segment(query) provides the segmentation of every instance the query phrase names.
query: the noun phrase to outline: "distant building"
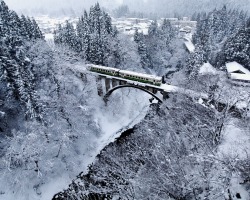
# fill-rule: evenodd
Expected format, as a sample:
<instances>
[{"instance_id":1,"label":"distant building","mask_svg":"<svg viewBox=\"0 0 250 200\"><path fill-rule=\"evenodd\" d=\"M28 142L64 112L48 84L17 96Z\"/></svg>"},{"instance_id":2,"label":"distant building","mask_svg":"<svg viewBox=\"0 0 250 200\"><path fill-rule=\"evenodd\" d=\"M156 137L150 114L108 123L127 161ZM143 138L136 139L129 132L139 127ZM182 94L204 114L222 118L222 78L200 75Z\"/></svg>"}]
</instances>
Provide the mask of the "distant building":
<instances>
[{"instance_id":1,"label":"distant building","mask_svg":"<svg viewBox=\"0 0 250 200\"><path fill-rule=\"evenodd\" d=\"M165 19L171 21L169 22L174 21L178 21L178 18L161 18L161 22L162 21Z\"/></svg>"},{"instance_id":2,"label":"distant building","mask_svg":"<svg viewBox=\"0 0 250 200\"><path fill-rule=\"evenodd\" d=\"M112 25L117 27L118 30L123 33L130 36L134 35L136 29L139 31L137 32L141 32L145 35L149 34L148 33L148 29L152 21L146 18L119 18L115 19L115 17L112 22Z\"/></svg>"},{"instance_id":3,"label":"distant building","mask_svg":"<svg viewBox=\"0 0 250 200\"><path fill-rule=\"evenodd\" d=\"M192 29L196 28L197 22L198 21L191 21L179 20L177 21L170 21L170 22L172 25L180 28L187 27L187 26L192 28Z\"/></svg>"},{"instance_id":4,"label":"distant building","mask_svg":"<svg viewBox=\"0 0 250 200\"><path fill-rule=\"evenodd\" d=\"M242 65L236 62L228 62L230 63L226 63L226 67L228 75L229 78L234 81L246 82L250 83L250 71L242 66Z\"/></svg>"},{"instance_id":5,"label":"distant building","mask_svg":"<svg viewBox=\"0 0 250 200\"><path fill-rule=\"evenodd\" d=\"M190 18L188 17L183 17L182 20L185 21L190 21Z\"/></svg>"}]
</instances>

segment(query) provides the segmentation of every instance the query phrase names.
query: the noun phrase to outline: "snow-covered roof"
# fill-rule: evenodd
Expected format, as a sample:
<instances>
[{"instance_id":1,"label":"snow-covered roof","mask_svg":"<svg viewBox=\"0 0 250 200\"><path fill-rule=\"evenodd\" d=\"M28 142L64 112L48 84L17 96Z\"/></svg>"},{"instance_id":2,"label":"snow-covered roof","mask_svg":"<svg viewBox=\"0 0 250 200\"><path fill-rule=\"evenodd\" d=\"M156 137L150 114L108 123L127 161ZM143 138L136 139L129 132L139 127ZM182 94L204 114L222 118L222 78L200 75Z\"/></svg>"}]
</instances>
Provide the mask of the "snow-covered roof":
<instances>
[{"instance_id":1,"label":"snow-covered roof","mask_svg":"<svg viewBox=\"0 0 250 200\"><path fill-rule=\"evenodd\" d=\"M242 81L250 81L250 74L246 74L234 73L230 73L231 80L232 79Z\"/></svg>"},{"instance_id":2,"label":"snow-covered roof","mask_svg":"<svg viewBox=\"0 0 250 200\"><path fill-rule=\"evenodd\" d=\"M190 53L193 52L194 52L195 48L195 47L191 40L187 38L184 39L188 40L184 42L184 43L186 47Z\"/></svg>"},{"instance_id":3,"label":"snow-covered roof","mask_svg":"<svg viewBox=\"0 0 250 200\"><path fill-rule=\"evenodd\" d=\"M201 67L199 71L199 73L203 75L208 74L213 74L214 75L218 73L216 69L208 62L206 63L204 63Z\"/></svg>"},{"instance_id":4,"label":"snow-covered roof","mask_svg":"<svg viewBox=\"0 0 250 200\"><path fill-rule=\"evenodd\" d=\"M234 61L235 62L232 62L226 63L226 66L228 73L233 73L239 71L240 71L244 74L249 74L250 76L250 71L245 68L240 64Z\"/></svg>"}]
</instances>

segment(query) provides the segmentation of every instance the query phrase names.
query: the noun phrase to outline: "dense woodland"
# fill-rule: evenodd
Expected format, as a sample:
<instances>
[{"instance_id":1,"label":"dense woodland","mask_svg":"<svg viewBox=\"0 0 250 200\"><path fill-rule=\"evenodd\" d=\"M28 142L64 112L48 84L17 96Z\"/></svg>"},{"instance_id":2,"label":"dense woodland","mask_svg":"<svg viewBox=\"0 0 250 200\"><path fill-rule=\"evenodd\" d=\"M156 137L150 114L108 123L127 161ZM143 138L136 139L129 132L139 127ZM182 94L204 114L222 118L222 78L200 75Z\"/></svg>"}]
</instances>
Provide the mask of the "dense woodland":
<instances>
[{"instance_id":1,"label":"dense woodland","mask_svg":"<svg viewBox=\"0 0 250 200\"><path fill-rule=\"evenodd\" d=\"M1 0L0 9L1 18L0 29L1 45L0 54L1 66L0 97L4 104L2 111L9 110L10 112L23 112L26 118L32 118L41 119L42 107L39 103L36 93L37 70L38 66L36 66L30 61L28 53L35 41L43 40L43 36L35 20L23 16L19 17L14 11L10 11L4 2ZM0 124L2 132L7 132L11 130L7 123L1 120ZM13 113L7 121L9 121L11 117L15 117L16 113Z\"/></svg>"},{"instance_id":2,"label":"dense woodland","mask_svg":"<svg viewBox=\"0 0 250 200\"><path fill-rule=\"evenodd\" d=\"M83 16L81 16L74 30L73 24L71 24L67 21L65 26L59 26L55 33L55 43L61 45L67 44L72 50L76 52L88 62L113 67L128 68L130 63L138 69L134 70L140 71L141 66L145 72L152 68L156 73L164 73L166 69L177 65L181 65L183 59L179 57L179 54L185 53L184 51L174 48L181 43L177 38L177 30L171 26L170 21L164 20L160 27L156 21L154 21L149 28L149 34L146 36L136 30L132 43L129 37L118 33L117 29L111 25L111 19L106 12L101 11L99 4L94 5L96 6L91 7L89 13L85 11ZM139 56L139 61L135 60Z\"/></svg>"},{"instance_id":3,"label":"dense woodland","mask_svg":"<svg viewBox=\"0 0 250 200\"><path fill-rule=\"evenodd\" d=\"M221 10L215 10L207 14L205 12L203 15L199 14L197 16L197 29L196 33L193 38L193 39L197 47L203 51L205 60L210 62L219 68L223 66L227 62L234 61L238 62L247 68L249 68L249 64L250 60L249 53L250 51L248 43L249 39L249 19L247 23L247 15L245 12L237 10L227 10L225 5Z\"/></svg>"},{"instance_id":4,"label":"dense woodland","mask_svg":"<svg viewBox=\"0 0 250 200\"><path fill-rule=\"evenodd\" d=\"M127 134L123 134L118 140L104 148L89 167L87 173L82 173L70 184L68 189L55 195L53 199L105 199L176 199L180 200L199 199L232 200L239 196L250 196L250 164L248 148L236 155L228 154L222 148L223 138L232 126L243 134L244 142L248 142L250 129L247 108L233 113L235 105L242 89L249 105L249 88L238 88L229 83L224 75L200 75L199 70L204 62L209 62L223 72L226 62L235 60L250 70L250 23L248 15L242 10L230 10L225 6L206 13L193 14L193 18L197 20L197 29L193 37L196 50L192 54L186 51L176 29L166 20L160 25L155 21L150 25L148 35L144 35L136 30L133 39L119 32L112 25L110 16L97 3L81 15L75 28L70 22L60 25L54 34L55 46L51 47L46 42L35 20L24 16L19 16L1 0L0 7L0 172L0 198L36 199L45 198L51 187L62 180L63 175L70 174L72 178L82 170L87 155L96 148L96 140L103 134L96 116L101 113L110 116L116 121L124 111L134 113L143 103L144 96L135 92L131 101L130 91L115 95L107 108L97 94L95 79L87 74L78 72L74 69L82 67L90 63L155 74L168 77L168 81L184 87L210 94L207 105L199 104L197 100L180 94L174 94L161 105L151 105L144 120L138 124ZM224 98L226 106L222 108L215 102ZM234 181L236 176L239 181L240 190L236 189ZM130 98L130 104L126 103L125 97ZM58 192L53 190L52 196Z\"/></svg>"}]
</instances>

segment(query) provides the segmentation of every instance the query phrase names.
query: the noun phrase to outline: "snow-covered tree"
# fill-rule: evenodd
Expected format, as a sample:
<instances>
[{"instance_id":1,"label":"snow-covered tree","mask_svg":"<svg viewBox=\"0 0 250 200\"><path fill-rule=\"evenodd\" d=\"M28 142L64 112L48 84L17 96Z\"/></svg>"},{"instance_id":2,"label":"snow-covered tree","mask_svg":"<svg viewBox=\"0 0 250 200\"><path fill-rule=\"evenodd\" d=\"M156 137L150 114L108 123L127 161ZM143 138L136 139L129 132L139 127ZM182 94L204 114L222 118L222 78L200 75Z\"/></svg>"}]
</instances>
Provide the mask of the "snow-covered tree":
<instances>
[{"instance_id":1,"label":"snow-covered tree","mask_svg":"<svg viewBox=\"0 0 250 200\"><path fill-rule=\"evenodd\" d=\"M230 62L235 61L241 64L245 67L249 69L250 69L250 30L249 21L248 23L245 27L241 28L238 32L228 39L225 44L222 52L225 60L223 61L226 62Z\"/></svg>"},{"instance_id":2,"label":"snow-covered tree","mask_svg":"<svg viewBox=\"0 0 250 200\"><path fill-rule=\"evenodd\" d=\"M205 56L208 61L218 67L222 66L217 66L220 62L216 59L220 57L217 55L221 50L224 44L227 39L234 36L244 25L246 21L246 15L243 11L233 10L228 11L226 6L223 6L220 10L215 9L211 12L207 14L205 18L200 15L197 16L197 27L196 32L193 36L193 40L195 44L202 47L205 52Z\"/></svg>"},{"instance_id":3,"label":"snow-covered tree","mask_svg":"<svg viewBox=\"0 0 250 200\"><path fill-rule=\"evenodd\" d=\"M186 65L186 69L185 69L191 79L195 79L199 72L200 68L206 61L205 54L203 50L202 52L202 48L196 48L195 52L191 53L188 59L187 60Z\"/></svg>"},{"instance_id":4,"label":"snow-covered tree","mask_svg":"<svg viewBox=\"0 0 250 200\"><path fill-rule=\"evenodd\" d=\"M109 58L113 56L111 51L109 51L109 47L112 41L111 40L116 41L115 37L117 34L113 30L111 22L111 18L106 12L102 11L98 3L93 6L92 5L88 14L85 10L83 16L79 20L76 26L76 30L74 30L73 25L67 22L64 27L59 27L55 32L55 43L59 43L66 44L72 49L79 53L84 58L88 61L92 63L99 64L103 65L108 63ZM62 41L59 39L62 38Z\"/></svg>"}]
</instances>

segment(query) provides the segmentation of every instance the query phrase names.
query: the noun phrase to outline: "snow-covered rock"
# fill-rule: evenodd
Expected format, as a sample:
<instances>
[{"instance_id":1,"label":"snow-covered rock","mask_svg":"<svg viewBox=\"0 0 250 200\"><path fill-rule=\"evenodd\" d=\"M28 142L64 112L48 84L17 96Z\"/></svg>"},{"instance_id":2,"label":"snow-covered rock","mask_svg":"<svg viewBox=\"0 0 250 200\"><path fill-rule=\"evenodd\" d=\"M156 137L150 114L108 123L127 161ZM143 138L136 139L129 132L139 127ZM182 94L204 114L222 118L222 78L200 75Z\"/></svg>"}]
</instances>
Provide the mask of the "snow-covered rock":
<instances>
[{"instance_id":1,"label":"snow-covered rock","mask_svg":"<svg viewBox=\"0 0 250 200\"><path fill-rule=\"evenodd\" d=\"M218 74L218 71L208 62L206 63L204 63L201 67L199 71L199 73L203 75L208 74L212 74L213 75Z\"/></svg>"}]
</instances>

